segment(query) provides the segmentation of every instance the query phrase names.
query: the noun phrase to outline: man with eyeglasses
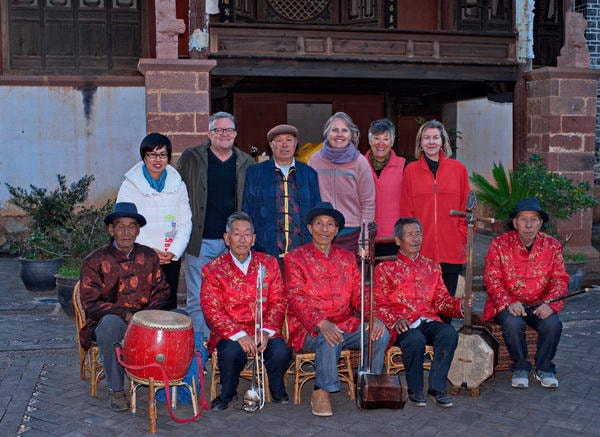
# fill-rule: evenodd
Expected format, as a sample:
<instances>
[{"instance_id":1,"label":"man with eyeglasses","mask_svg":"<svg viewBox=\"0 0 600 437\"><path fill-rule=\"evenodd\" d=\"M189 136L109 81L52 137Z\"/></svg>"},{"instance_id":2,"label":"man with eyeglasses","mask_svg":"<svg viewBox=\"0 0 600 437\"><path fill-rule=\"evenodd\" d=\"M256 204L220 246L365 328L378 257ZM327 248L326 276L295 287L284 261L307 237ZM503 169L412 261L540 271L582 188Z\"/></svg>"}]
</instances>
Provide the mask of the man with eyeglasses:
<instances>
[{"instance_id":1,"label":"man with eyeglasses","mask_svg":"<svg viewBox=\"0 0 600 437\"><path fill-rule=\"evenodd\" d=\"M311 167L295 160L294 156L298 142L298 129L292 125L282 124L274 127L268 131L267 136L273 155L271 159L253 166L248 170L245 186L243 209L254 221L256 232L256 250L267 253L278 258L281 268L283 265L283 256L291 250L311 241L312 237L302 222L302 217L320 201L320 197L317 174Z\"/></svg>"},{"instance_id":2,"label":"man with eyeglasses","mask_svg":"<svg viewBox=\"0 0 600 437\"><path fill-rule=\"evenodd\" d=\"M187 311L193 323L195 334L200 333L205 340L208 336L210 330L205 321L200 303L201 273L202 267L210 261L225 252L226 248L223 239L227 219L232 213L241 209L246 171L255 162L251 157L234 146L237 131L234 116L226 112L217 112L208 118L208 142L185 150L178 161L177 167L187 187L192 214L192 230L184 261L187 293Z\"/></svg>"},{"instance_id":3,"label":"man with eyeglasses","mask_svg":"<svg viewBox=\"0 0 600 437\"><path fill-rule=\"evenodd\" d=\"M561 244L558 240L540 231L544 223L550 218L534 196L519 201L510 215L513 230L495 238L492 242L485 260L484 275L484 284L488 295L483 314L484 320L493 319L502 326L503 336L512 361L512 387L522 389L528 388L532 364L527 361L527 346L524 333L528 325L535 329L539 336L533 374L543 387L551 389L559 388L555 366L552 361L555 355L563 326L557 314L564 308L564 302L541 303L567 294L569 277L565 270Z\"/></svg>"}]
</instances>

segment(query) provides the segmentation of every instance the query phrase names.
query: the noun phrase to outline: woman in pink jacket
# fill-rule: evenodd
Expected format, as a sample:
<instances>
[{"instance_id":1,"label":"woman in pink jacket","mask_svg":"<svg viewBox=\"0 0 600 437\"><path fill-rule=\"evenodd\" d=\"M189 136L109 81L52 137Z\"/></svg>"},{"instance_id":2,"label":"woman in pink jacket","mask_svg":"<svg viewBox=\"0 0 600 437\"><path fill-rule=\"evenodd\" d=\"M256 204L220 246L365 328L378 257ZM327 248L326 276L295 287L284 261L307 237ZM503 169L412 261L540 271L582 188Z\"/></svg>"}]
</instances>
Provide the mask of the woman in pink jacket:
<instances>
[{"instance_id":1,"label":"woman in pink jacket","mask_svg":"<svg viewBox=\"0 0 600 437\"><path fill-rule=\"evenodd\" d=\"M400 210L402 217L417 217L423 225L423 241L421 254L441 264L443 280L451 295L454 296L459 275L466 260L466 248L467 228L464 216L452 216L449 210L464 210L469 190L469 181L466 167L458 160L450 159L452 152L447 131L439 121L432 120L423 124L417 134L415 152L416 161L409 164L404 173Z\"/></svg>"},{"instance_id":2,"label":"woman in pink jacket","mask_svg":"<svg viewBox=\"0 0 600 437\"><path fill-rule=\"evenodd\" d=\"M392 149L395 138L395 126L389 119L380 119L371 123L368 132L368 137L370 149L365 155L371 166L372 174L376 189L376 200L375 219L377 226L376 237L394 237L394 225L400 216L400 201L403 176L406 159L398 156ZM391 256L396 255L398 248L394 242L376 245L376 256Z\"/></svg>"},{"instance_id":3,"label":"woman in pink jacket","mask_svg":"<svg viewBox=\"0 0 600 437\"><path fill-rule=\"evenodd\" d=\"M369 222L374 220L375 214L375 187L370 166L367 160L357 149L359 138L359 131L349 115L343 112L337 112L325 122L323 135L324 139L322 149L311 156L308 164L317 171L321 200L329 202L345 216L346 228L340 229L333 244L357 254L360 228L363 221Z\"/></svg>"}]
</instances>

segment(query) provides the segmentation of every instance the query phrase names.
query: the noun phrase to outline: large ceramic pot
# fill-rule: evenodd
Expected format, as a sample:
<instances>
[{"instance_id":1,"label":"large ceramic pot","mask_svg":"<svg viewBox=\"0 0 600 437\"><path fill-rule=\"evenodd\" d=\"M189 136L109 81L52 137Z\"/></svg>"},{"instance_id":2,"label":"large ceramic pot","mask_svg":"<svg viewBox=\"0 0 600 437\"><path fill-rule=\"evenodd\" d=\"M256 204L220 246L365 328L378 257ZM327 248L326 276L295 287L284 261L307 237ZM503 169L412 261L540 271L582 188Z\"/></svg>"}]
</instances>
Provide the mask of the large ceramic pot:
<instances>
[{"instance_id":1,"label":"large ceramic pot","mask_svg":"<svg viewBox=\"0 0 600 437\"><path fill-rule=\"evenodd\" d=\"M72 303L72 296L74 287L78 280L78 278L68 277L57 274L55 275L56 281L56 285L57 297L60 304L64 312L70 317L74 317L74 311Z\"/></svg>"},{"instance_id":2,"label":"large ceramic pot","mask_svg":"<svg viewBox=\"0 0 600 437\"><path fill-rule=\"evenodd\" d=\"M32 260L21 258L19 258L21 262L20 276L27 290L36 292L40 292L53 290L56 286L55 275L63 262L62 258L49 259L43 260Z\"/></svg>"},{"instance_id":3,"label":"large ceramic pot","mask_svg":"<svg viewBox=\"0 0 600 437\"><path fill-rule=\"evenodd\" d=\"M573 262L565 261L565 269L570 277L568 288L569 292L573 292L581 289L583 285L586 276L585 272L585 268L586 262Z\"/></svg>"}]
</instances>

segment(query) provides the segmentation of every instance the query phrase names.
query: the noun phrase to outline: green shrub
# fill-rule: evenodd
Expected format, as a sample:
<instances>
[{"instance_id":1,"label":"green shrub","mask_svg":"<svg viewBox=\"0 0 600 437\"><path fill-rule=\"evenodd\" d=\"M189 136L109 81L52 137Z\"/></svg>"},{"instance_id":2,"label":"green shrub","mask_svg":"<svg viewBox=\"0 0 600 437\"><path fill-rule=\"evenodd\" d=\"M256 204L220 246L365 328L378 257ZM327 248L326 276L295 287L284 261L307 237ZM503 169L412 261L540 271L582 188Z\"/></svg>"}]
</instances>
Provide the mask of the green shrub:
<instances>
[{"instance_id":1,"label":"green shrub","mask_svg":"<svg viewBox=\"0 0 600 437\"><path fill-rule=\"evenodd\" d=\"M547 170L542 158L537 155L531 155L527 161L521 163L512 171L506 172L501 163L494 165L492 173L494 185L480 174L474 173L470 178L475 186L475 191L480 202L490 208L497 219L506 220L518 201L523 198L530 197L537 197L543 209L549 213L550 217L548 232L556 235L555 219L566 219L574 213L594 206L598 201L591 193L591 186L586 182L575 184L570 178Z\"/></svg>"}]
</instances>

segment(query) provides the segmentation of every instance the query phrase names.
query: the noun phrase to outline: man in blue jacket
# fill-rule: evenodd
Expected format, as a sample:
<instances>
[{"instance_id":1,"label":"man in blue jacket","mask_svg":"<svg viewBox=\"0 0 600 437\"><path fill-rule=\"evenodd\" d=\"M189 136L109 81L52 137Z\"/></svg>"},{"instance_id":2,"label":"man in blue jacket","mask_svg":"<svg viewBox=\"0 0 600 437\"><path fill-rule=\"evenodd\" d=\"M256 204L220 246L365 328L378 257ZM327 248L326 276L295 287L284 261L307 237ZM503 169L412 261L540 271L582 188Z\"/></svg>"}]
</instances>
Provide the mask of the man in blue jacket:
<instances>
[{"instance_id":1,"label":"man in blue jacket","mask_svg":"<svg viewBox=\"0 0 600 437\"><path fill-rule=\"evenodd\" d=\"M298 142L298 128L283 123L274 127L266 134L273 154L272 158L249 168L246 178L242 209L251 217L255 227L256 237L255 250L267 253L278 258L281 267L283 256L289 251L311 241L311 237L301 219L321 200L316 172L306 164L295 161L294 156Z\"/></svg>"}]
</instances>

